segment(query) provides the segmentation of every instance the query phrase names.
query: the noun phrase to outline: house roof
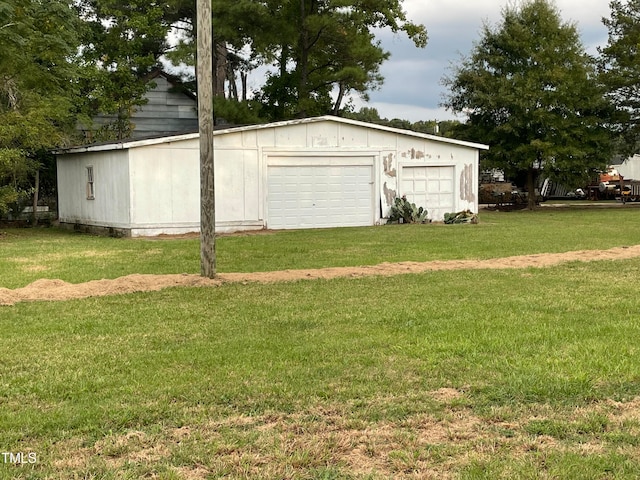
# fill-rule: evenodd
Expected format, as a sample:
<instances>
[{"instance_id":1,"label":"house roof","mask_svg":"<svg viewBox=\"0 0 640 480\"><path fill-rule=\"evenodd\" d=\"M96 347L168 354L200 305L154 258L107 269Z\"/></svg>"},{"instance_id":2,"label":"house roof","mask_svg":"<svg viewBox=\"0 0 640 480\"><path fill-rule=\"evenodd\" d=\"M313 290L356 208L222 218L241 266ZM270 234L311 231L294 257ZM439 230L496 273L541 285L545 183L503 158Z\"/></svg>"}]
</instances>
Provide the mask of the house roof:
<instances>
[{"instance_id":1,"label":"house roof","mask_svg":"<svg viewBox=\"0 0 640 480\"><path fill-rule=\"evenodd\" d=\"M231 127L217 127L213 133L214 137L227 134L248 131L324 122L333 122L362 127L392 133L426 139L436 142L456 145L483 150L489 150L489 145L464 141L428 134L406 130L334 116L322 116L263 124ZM200 133L186 133L171 136L153 137L142 139L126 139L121 141L74 147L58 150L56 154L118 150L198 138Z\"/></svg>"}]
</instances>

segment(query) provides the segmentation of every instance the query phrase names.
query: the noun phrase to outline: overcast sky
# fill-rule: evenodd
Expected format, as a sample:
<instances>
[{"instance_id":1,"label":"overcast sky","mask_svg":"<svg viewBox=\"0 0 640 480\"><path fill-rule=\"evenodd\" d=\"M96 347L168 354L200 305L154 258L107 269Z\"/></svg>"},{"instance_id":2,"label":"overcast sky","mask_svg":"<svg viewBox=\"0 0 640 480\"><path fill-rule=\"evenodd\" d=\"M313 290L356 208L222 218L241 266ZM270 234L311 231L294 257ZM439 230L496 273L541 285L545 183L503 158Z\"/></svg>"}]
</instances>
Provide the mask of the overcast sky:
<instances>
[{"instance_id":1,"label":"overcast sky","mask_svg":"<svg viewBox=\"0 0 640 480\"><path fill-rule=\"evenodd\" d=\"M381 117L406 119L411 121L426 120L443 120L455 118L452 114L439 106L445 89L441 85L441 79L450 72L450 66L459 62L462 54L467 55L479 37L483 20L495 25L500 21L502 8L509 0L405 0L404 5L410 20L427 26L429 41L425 49L416 48L405 36L382 32L378 37L385 49L391 52L391 58L380 68L385 81L381 89L370 93L370 101L366 106L377 108ZM555 0L564 21L575 22L582 37L582 42L587 52L595 54L597 46L605 45L607 40L607 29L602 23L602 17L610 17L609 0ZM356 101L357 107L365 105L362 101Z\"/></svg>"}]
</instances>

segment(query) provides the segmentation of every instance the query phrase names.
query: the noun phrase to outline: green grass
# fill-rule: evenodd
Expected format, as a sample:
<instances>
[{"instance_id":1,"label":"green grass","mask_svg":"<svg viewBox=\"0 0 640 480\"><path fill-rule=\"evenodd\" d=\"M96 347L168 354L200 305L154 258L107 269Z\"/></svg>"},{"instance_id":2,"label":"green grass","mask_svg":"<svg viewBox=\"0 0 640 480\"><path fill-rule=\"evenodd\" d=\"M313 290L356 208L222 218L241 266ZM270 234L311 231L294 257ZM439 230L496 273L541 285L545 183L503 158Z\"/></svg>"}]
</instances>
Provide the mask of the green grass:
<instances>
[{"instance_id":1,"label":"green grass","mask_svg":"<svg viewBox=\"0 0 640 480\"><path fill-rule=\"evenodd\" d=\"M481 212L479 225L400 225L373 227L269 232L256 235L223 236L216 241L218 272L244 272L336 266L353 266L402 261L425 261L439 259L482 259L545 252L560 252L585 249L601 249L640 243L640 207L600 209L545 209L534 212ZM15 288L23 286L39 278L57 278L73 283L103 278L114 278L133 273L200 273L200 256L199 239L151 240L95 237L53 229L5 230L0 237L0 287Z\"/></svg>"},{"instance_id":2,"label":"green grass","mask_svg":"<svg viewBox=\"0 0 640 480\"><path fill-rule=\"evenodd\" d=\"M386 277L268 284L229 284L214 288L174 288L156 292L60 302L21 303L0 309L0 451L37 453L37 464L18 466L0 463L0 478L164 479L195 478L323 479L328 478L637 478L640 474L640 347L640 301L636 298L640 259L570 264L550 268L494 271L464 270ZM365 237L381 246L380 235L402 230L402 243L412 247L395 254L445 258L485 258L500 255L494 243L503 243L509 254L607 247L633 243L637 212L629 209L623 218L616 209L599 224L591 213L577 212L578 220L560 213L489 214L481 226L405 228L399 227L282 233L221 238L220 257L226 250L266 252L264 269L284 260L270 243L279 238L284 250L307 248L303 239L313 237L328 266L348 261L334 243L355 251ZM180 249L192 248L191 241L119 240L70 235L49 231L11 231L0 240L0 248L32 250L55 241L59 252L78 252L72 267L51 263L51 272L75 275L90 261L79 252L111 253L113 263L125 265L124 251L143 252L138 245L161 250L168 260L149 271L177 268ZM518 238L553 226L568 225L566 230L531 241L531 250L491 237L511 230ZM417 253L424 234L453 246L450 252L429 242ZM355 263L377 263L380 254L363 250ZM249 268L249 262L235 257L232 270ZM454 250L468 241L465 257ZM589 235L577 233L589 222ZM3 259L2 280L10 265ZM628 222L631 234L618 228ZM570 238L583 242L572 249Z\"/></svg>"}]
</instances>

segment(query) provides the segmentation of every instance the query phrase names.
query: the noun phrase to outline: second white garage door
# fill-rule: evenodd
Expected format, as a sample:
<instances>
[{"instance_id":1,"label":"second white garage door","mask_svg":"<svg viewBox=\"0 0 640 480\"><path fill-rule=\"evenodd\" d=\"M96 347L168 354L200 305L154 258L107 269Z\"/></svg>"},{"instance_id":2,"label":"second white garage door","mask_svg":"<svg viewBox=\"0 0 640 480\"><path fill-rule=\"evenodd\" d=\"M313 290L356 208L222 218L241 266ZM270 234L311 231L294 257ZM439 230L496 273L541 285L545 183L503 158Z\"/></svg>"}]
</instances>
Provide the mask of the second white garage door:
<instances>
[{"instance_id":1,"label":"second white garage door","mask_svg":"<svg viewBox=\"0 0 640 480\"><path fill-rule=\"evenodd\" d=\"M454 166L402 166L401 191L409 201L427 209L429 219L442 222L445 213L455 212L454 183Z\"/></svg>"},{"instance_id":2,"label":"second white garage door","mask_svg":"<svg viewBox=\"0 0 640 480\"><path fill-rule=\"evenodd\" d=\"M274 229L315 228L346 226L365 226L374 224L373 194L374 190L373 171L373 159L370 165L355 164L355 165L336 164L335 160L327 158L325 166L320 159L314 159L313 165L268 165L267 184L267 226Z\"/></svg>"}]
</instances>

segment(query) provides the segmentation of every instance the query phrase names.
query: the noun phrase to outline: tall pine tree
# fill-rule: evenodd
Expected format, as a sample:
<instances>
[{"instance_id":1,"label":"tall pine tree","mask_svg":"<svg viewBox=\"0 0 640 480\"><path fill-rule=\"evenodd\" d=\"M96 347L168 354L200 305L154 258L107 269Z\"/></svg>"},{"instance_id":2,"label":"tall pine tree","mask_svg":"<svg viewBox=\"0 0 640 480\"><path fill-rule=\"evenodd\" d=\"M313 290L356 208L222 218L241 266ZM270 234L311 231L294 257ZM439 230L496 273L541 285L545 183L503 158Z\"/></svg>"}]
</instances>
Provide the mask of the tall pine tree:
<instances>
[{"instance_id":1,"label":"tall pine tree","mask_svg":"<svg viewBox=\"0 0 640 480\"><path fill-rule=\"evenodd\" d=\"M380 64L390 56L375 39L374 30L384 28L407 34L418 47L425 47L427 40L426 27L409 21L402 7L402 0L373 0L350 2L339 0L233 0L220 0L213 3L213 21L214 41L218 46L215 50L214 64L231 66L232 73L225 77L222 68L214 68L218 78L216 93L221 94L223 80L228 81L233 91L234 70L244 75L248 69L265 64L276 68L268 75L264 85L257 93L267 119L276 120L340 112L345 97L351 92L357 92L365 96L367 91L377 87L383 80L379 72ZM187 29L187 34L175 53L168 54L175 61L193 61L192 34Z\"/></svg>"},{"instance_id":2,"label":"tall pine tree","mask_svg":"<svg viewBox=\"0 0 640 480\"><path fill-rule=\"evenodd\" d=\"M337 0L290 0L285 2L264 2L269 10L269 35L261 37L261 41L256 44L257 50L267 58L272 58L278 69L269 78L263 90L261 98L271 111L271 116L278 119L331 113L338 114L345 95L352 91L365 95L367 91L380 85L383 80L378 68L389 55L375 39L374 30L380 28L388 28L395 33L405 32L418 47L424 47L428 41L425 27L408 20L402 6L402 0L383 0L348 2ZM333 100L330 94L337 91L337 99Z\"/></svg>"}]
</instances>

